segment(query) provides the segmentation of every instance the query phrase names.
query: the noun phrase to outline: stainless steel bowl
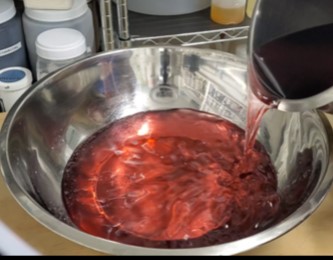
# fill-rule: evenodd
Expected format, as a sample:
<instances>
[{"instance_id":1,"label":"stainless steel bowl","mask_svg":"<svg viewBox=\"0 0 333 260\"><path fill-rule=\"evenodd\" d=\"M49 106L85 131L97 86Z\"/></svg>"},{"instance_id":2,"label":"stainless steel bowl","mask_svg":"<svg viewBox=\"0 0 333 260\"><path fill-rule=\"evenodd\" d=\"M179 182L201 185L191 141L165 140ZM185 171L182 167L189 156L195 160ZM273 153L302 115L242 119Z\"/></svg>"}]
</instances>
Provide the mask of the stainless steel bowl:
<instances>
[{"instance_id":1,"label":"stainless steel bowl","mask_svg":"<svg viewBox=\"0 0 333 260\"><path fill-rule=\"evenodd\" d=\"M62 236L83 245L109 254L174 255L227 255L240 253L270 241L286 233L307 218L321 203L329 189L333 178L331 144L332 130L324 117L315 111L292 113L273 111L267 113L261 125L258 138L266 148L278 172L278 190L284 200L288 202L291 213L274 226L255 235L237 241L209 247L186 249L157 249L131 246L95 237L80 231L71 225L62 201L61 192L61 183L64 168L74 149L86 138L96 131L115 120L141 111L177 108L191 108L216 114L233 122L241 127L245 127L247 102L246 69L245 62L229 54L207 50L176 47L148 47L142 48L121 50L97 55L78 62L57 72L38 82L19 99L7 116L0 137L1 165L4 178L14 197L23 208L42 224ZM306 171L300 171L299 163L304 163L308 166Z\"/></svg>"}]
</instances>

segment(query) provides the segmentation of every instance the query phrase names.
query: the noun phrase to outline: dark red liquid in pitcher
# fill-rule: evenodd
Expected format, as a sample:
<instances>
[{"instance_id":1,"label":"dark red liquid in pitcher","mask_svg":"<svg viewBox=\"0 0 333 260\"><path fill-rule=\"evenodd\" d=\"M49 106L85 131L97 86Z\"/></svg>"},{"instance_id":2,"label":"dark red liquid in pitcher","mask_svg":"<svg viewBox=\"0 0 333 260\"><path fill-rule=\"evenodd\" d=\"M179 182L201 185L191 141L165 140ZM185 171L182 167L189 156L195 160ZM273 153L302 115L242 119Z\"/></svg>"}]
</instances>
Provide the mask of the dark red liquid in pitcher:
<instances>
[{"instance_id":1,"label":"dark red liquid in pitcher","mask_svg":"<svg viewBox=\"0 0 333 260\"><path fill-rule=\"evenodd\" d=\"M183 110L158 111L141 113L116 121L91 137L75 151L65 170L63 181L63 198L70 217L77 227L86 232L97 236L128 244L161 248L184 248L214 245L249 236L266 228L274 222L280 207L280 199L277 193L277 184L276 173L267 154L261 144L257 143L244 154L245 132L233 124L213 115L195 111L182 109Z\"/></svg>"},{"instance_id":2,"label":"dark red liquid in pitcher","mask_svg":"<svg viewBox=\"0 0 333 260\"><path fill-rule=\"evenodd\" d=\"M278 100L283 98L292 99L299 99L313 96L333 86L333 24L316 27L288 35L275 39L260 46L256 46L252 54L249 74L251 87L253 91L263 102L268 103L273 100Z\"/></svg>"}]
</instances>

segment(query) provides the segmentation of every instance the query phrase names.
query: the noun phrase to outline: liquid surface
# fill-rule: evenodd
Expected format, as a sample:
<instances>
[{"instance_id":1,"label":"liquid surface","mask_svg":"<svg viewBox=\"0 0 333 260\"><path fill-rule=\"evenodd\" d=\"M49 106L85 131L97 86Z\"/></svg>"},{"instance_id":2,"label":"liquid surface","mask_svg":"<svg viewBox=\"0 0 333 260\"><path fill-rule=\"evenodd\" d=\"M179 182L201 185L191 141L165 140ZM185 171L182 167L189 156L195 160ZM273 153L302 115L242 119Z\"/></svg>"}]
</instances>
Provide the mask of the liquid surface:
<instances>
[{"instance_id":1,"label":"liquid surface","mask_svg":"<svg viewBox=\"0 0 333 260\"><path fill-rule=\"evenodd\" d=\"M327 25L306 30L279 38L265 44L254 50L252 60L250 77L252 90L258 97L266 103L268 103L267 99L272 100L277 100L282 98L295 99L310 97L325 90L333 85L333 35L332 33L333 25Z\"/></svg>"},{"instance_id":2,"label":"liquid surface","mask_svg":"<svg viewBox=\"0 0 333 260\"><path fill-rule=\"evenodd\" d=\"M276 191L277 187L276 173L263 147L258 143L244 155L245 134L243 130L234 125L215 116L190 110L172 110L141 113L115 122L90 138L77 149L68 163L63 178L63 197L65 205L72 220L80 229L94 235L128 244L161 248L184 248L213 245L231 241L251 235L270 226L274 221L280 206L280 198Z\"/></svg>"}]
</instances>

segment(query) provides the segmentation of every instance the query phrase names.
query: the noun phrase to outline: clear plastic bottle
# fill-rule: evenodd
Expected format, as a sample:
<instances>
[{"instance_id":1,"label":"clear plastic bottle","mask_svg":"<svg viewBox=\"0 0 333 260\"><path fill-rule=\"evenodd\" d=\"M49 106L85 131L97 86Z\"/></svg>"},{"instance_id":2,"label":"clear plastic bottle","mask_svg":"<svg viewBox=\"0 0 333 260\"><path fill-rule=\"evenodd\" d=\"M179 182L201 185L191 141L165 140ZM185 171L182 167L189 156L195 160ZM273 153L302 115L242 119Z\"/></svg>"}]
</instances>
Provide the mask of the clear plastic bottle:
<instances>
[{"instance_id":1,"label":"clear plastic bottle","mask_svg":"<svg viewBox=\"0 0 333 260\"><path fill-rule=\"evenodd\" d=\"M215 22L224 25L238 24L244 21L244 17L245 19L246 0L212 0L211 5L211 19Z\"/></svg>"},{"instance_id":2,"label":"clear plastic bottle","mask_svg":"<svg viewBox=\"0 0 333 260\"><path fill-rule=\"evenodd\" d=\"M87 42L87 46L91 48L93 53L95 50L95 36L93 20L93 15L85 0L73 0L73 4L71 8L66 10L57 10L37 9L25 8L22 18L25 35L26 43L32 70L34 76L36 76L36 62L37 58L35 44L38 35L44 31L56 28L71 28L80 31L85 37Z\"/></svg>"},{"instance_id":3,"label":"clear plastic bottle","mask_svg":"<svg viewBox=\"0 0 333 260\"><path fill-rule=\"evenodd\" d=\"M249 18L252 18L253 13L256 2L256 0L247 0L247 2L246 13Z\"/></svg>"},{"instance_id":4,"label":"clear plastic bottle","mask_svg":"<svg viewBox=\"0 0 333 260\"><path fill-rule=\"evenodd\" d=\"M90 52L87 47L86 40L83 34L79 31L74 29L66 28L58 28L54 29L48 30L42 33L37 37L36 44L37 61L36 68L37 80L39 80L50 73L74 62L87 56Z\"/></svg>"}]
</instances>

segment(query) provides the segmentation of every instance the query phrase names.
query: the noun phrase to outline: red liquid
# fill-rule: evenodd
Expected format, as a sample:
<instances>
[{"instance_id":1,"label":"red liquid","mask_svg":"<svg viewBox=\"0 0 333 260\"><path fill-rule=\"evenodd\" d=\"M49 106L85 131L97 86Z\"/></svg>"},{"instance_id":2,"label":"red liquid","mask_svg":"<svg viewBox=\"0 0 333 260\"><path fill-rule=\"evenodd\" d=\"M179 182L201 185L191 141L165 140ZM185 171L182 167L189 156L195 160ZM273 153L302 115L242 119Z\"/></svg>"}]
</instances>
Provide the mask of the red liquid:
<instances>
[{"instance_id":1,"label":"red liquid","mask_svg":"<svg viewBox=\"0 0 333 260\"><path fill-rule=\"evenodd\" d=\"M246 151L253 148L256 142L256 138L260 127L261 122L265 114L270 108L271 107L264 103L256 97L253 93L254 92L249 91L248 96L248 100L247 121L247 125L245 137L245 151Z\"/></svg>"},{"instance_id":2,"label":"red liquid","mask_svg":"<svg viewBox=\"0 0 333 260\"><path fill-rule=\"evenodd\" d=\"M297 99L309 97L319 93L327 89L333 85L333 25L331 24L305 30L276 39L261 46L254 50L252 61L250 68L252 71L249 75L253 91L263 102L267 103L271 100L278 100L283 98L292 99Z\"/></svg>"},{"instance_id":3,"label":"red liquid","mask_svg":"<svg viewBox=\"0 0 333 260\"><path fill-rule=\"evenodd\" d=\"M232 124L215 116L190 110L172 110L141 113L115 122L90 138L76 150L68 164L63 177L63 197L65 205L72 220L78 228L91 234L113 240L134 245L164 248L181 248L213 245L235 240L257 233L274 223L280 209L280 198L276 191L277 187L276 173L263 147L258 143L244 155L245 134L243 130Z\"/></svg>"}]
</instances>

